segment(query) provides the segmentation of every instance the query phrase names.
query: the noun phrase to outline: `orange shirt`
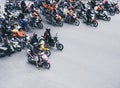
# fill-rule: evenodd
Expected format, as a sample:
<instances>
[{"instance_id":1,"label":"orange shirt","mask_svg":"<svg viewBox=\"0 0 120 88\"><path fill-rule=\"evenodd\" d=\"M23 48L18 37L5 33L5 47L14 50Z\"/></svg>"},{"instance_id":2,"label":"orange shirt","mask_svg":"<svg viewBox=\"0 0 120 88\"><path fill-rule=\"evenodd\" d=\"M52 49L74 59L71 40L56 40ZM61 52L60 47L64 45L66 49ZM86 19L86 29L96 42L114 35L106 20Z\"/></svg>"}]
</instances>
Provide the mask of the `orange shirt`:
<instances>
[{"instance_id":1,"label":"orange shirt","mask_svg":"<svg viewBox=\"0 0 120 88\"><path fill-rule=\"evenodd\" d=\"M101 8L99 5L97 10L102 10L102 6Z\"/></svg>"},{"instance_id":2,"label":"orange shirt","mask_svg":"<svg viewBox=\"0 0 120 88\"><path fill-rule=\"evenodd\" d=\"M18 37L23 37L24 35L23 31L19 31L18 33L17 31Z\"/></svg>"},{"instance_id":3,"label":"orange shirt","mask_svg":"<svg viewBox=\"0 0 120 88\"><path fill-rule=\"evenodd\" d=\"M48 6L48 9L51 11L55 10L54 9L54 7L52 6Z\"/></svg>"},{"instance_id":4,"label":"orange shirt","mask_svg":"<svg viewBox=\"0 0 120 88\"><path fill-rule=\"evenodd\" d=\"M46 3L44 3L42 4L44 8L47 8L48 7Z\"/></svg>"},{"instance_id":5,"label":"orange shirt","mask_svg":"<svg viewBox=\"0 0 120 88\"><path fill-rule=\"evenodd\" d=\"M17 35L18 29L13 29L12 31L11 29L12 35L13 37L17 37Z\"/></svg>"}]
</instances>

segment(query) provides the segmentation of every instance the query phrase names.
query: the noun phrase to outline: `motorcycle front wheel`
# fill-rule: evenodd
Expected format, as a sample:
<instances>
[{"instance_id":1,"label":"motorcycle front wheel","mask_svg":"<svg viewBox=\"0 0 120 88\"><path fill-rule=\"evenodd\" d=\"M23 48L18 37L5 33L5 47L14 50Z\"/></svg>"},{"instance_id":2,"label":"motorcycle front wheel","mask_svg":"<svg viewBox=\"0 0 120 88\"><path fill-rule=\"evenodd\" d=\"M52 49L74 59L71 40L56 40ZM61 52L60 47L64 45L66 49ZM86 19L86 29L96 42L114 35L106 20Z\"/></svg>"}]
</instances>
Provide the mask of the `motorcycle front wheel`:
<instances>
[{"instance_id":1,"label":"motorcycle front wheel","mask_svg":"<svg viewBox=\"0 0 120 88\"><path fill-rule=\"evenodd\" d=\"M111 17L107 17L103 20L108 21L112 20L111 19Z\"/></svg>"},{"instance_id":2,"label":"motorcycle front wheel","mask_svg":"<svg viewBox=\"0 0 120 88\"><path fill-rule=\"evenodd\" d=\"M50 69L51 66L50 63L46 63L48 62L42 64L44 65L41 67L48 69Z\"/></svg>"},{"instance_id":3,"label":"motorcycle front wheel","mask_svg":"<svg viewBox=\"0 0 120 88\"><path fill-rule=\"evenodd\" d=\"M98 26L98 22L96 21L94 21L92 22L94 27L97 27Z\"/></svg>"},{"instance_id":4,"label":"motorcycle front wheel","mask_svg":"<svg viewBox=\"0 0 120 88\"><path fill-rule=\"evenodd\" d=\"M120 12L120 10L118 9L116 9L116 14L119 14Z\"/></svg>"},{"instance_id":5,"label":"motorcycle front wheel","mask_svg":"<svg viewBox=\"0 0 120 88\"><path fill-rule=\"evenodd\" d=\"M59 26L62 27L63 26L63 22L59 22Z\"/></svg>"},{"instance_id":6,"label":"motorcycle front wheel","mask_svg":"<svg viewBox=\"0 0 120 88\"><path fill-rule=\"evenodd\" d=\"M57 45L56 43L56 48L61 51L65 48L64 47L63 44L59 43Z\"/></svg>"},{"instance_id":7,"label":"motorcycle front wheel","mask_svg":"<svg viewBox=\"0 0 120 88\"><path fill-rule=\"evenodd\" d=\"M116 14L113 12L108 13L112 16L114 16Z\"/></svg>"},{"instance_id":8,"label":"motorcycle front wheel","mask_svg":"<svg viewBox=\"0 0 120 88\"><path fill-rule=\"evenodd\" d=\"M43 29L43 23L38 23L37 22L38 28Z\"/></svg>"}]
</instances>

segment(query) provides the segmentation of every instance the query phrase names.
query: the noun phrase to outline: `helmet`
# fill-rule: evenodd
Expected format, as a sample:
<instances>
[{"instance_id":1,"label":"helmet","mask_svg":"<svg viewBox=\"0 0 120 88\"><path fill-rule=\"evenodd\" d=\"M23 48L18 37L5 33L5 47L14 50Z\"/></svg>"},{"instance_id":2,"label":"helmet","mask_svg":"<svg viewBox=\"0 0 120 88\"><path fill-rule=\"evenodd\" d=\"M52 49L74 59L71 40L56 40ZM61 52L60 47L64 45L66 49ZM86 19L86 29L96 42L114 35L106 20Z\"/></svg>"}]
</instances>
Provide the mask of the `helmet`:
<instances>
[{"instance_id":1,"label":"helmet","mask_svg":"<svg viewBox=\"0 0 120 88\"><path fill-rule=\"evenodd\" d=\"M88 11L89 10L92 8L88 7Z\"/></svg>"},{"instance_id":2,"label":"helmet","mask_svg":"<svg viewBox=\"0 0 120 88\"><path fill-rule=\"evenodd\" d=\"M46 31L50 31L50 28L48 27L47 26Z\"/></svg>"},{"instance_id":3,"label":"helmet","mask_svg":"<svg viewBox=\"0 0 120 88\"><path fill-rule=\"evenodd\" d=\"M33 33L33 37L37 37L37 34L35 33Z\"/></svg>"},{"instance_id":4,"label":"helmet","mask_svg":"<svg viewBox=\"0 0 120 88\"><path fill-rule=\"evenodd\" d=\"M14 41L14 38L12 38L11 41Z\"/></svg>"},{"instance_id":5,"label":"helmet","mask_svg":"<svg viewBox=\"0 0 120 88\"><path fill-rule=\"evenodd\" d=\"M21 30L21 26L17 26L18 31L20 28Z\"/></svg>"},{"instance_id":6,"label":"helmet","mask_svg":"<svg viewBox=\"0 0 120 88\"><path fill-rule=\"evenodd\" d=\"M101 3L98 5L102 6L104 4Z\"/></svg>"},{"instance_id":7,"label":"helmet","mask_svg":"<svg viewBox=\"0 0 120 88\"><path fill-rule=\"evenodd\" d=\"M46 43L42 40L40 43L42 45Z\"/></svg>"},{"instance_id":8,"label":"helmet","mask_svg":"<svg viewBox=\"0 0 120 88\"><path fill-rule=\"evenodd\" d=\"M4 16L7 16L5 15L7 14L3 13Z\"/></svg>"}]
</instances>

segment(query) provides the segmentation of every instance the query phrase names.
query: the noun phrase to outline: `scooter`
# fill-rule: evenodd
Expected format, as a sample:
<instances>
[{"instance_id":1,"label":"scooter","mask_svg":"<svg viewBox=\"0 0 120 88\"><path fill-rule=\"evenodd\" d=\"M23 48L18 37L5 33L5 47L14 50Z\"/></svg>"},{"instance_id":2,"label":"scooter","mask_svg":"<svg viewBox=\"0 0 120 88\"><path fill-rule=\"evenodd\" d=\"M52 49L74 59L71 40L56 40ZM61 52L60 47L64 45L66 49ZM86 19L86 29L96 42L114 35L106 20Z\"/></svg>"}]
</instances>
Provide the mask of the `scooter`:
<instances>
[{"instance_id":1,"label":"scooter","mask_svg":"<svg viewBox=\"0 0 120 88\"><path fill-rule=\"evenodd\" d=\"M36 60L38 60L38 66L46 69L50 69L51 66L49 62L48 61L47 59L46 61L46 57L47 57L45 53L41 53L40 55L36 55L32 56L30 53L30 50L28 48L27 53L27 58L29 59L27 59L29 63L34 64L32 65L36 65Z\"/></svg>"},{"instance_id":2,"label":"scooter","mask_svg":"<svg viewBox=\"0 0 120 88\"><path fill-rule=\"evenodd\" d=\"M16 52L15 51L12 45L10 44L9 43L7 47L3 45L4 46L0 46L0 57L3 57L9 55L9 57L12 53Z\"/></svg>"},{"instance_id":3,"label":"scooter","mask_svg":"<svg viewBox=\"0 0 120 88\"><path fill-rule=\"evenodd\" d=\"M91 21L90 19L89 23L86 15L85 13L82 20L84 21L82 22L88 25L92 25L90 26L97 27L98 25L98 23L96 19L95 20L95 15L92 11L91 17Z\"/></svg>"},{"instance_id":4,"label":"scooter","mask_svg":"<svg viewBox=\"0 0 120 88\"><path fill-rule=\"evenodd\" d=\"M106 21L110 21L111 19L110 15L109 17L107 11L104 11L100 13L96 12L95 13L96 15L94 16L98 19L101 19Z\"/></svg>"},{"instance_id":5,"label":"scooter","mask_svg":"<svg viewBox=\"0 0 120 88\"><path fill-rule=\"evenodd\" d=\"M43 41L45 41L45 42L45 46L48 48L55 47L56 45L57 50L63 51L62 50L64 49L64 45L63 44L59 42L58 37L56 32L56 36L54 37L50 40L47 42L47 40L46 42L44 38L44 36L39 37L38 40L39 42Z\"/></svg>"}]
</instances>

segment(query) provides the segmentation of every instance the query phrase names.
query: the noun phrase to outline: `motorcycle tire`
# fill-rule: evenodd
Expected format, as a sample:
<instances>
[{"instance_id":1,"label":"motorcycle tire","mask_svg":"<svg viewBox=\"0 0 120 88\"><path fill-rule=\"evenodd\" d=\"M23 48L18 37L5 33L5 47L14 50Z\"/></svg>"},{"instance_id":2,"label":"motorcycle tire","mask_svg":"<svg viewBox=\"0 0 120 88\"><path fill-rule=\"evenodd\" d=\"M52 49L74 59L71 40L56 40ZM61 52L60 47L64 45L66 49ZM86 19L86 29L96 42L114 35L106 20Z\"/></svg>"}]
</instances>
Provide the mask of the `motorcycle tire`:
<instances>
[{"instance_id":1,"label":"motorcycle tire","mask_svg":"<svg viewBox=\"0 0 120 88\"><path fill-rule=\"evenodd\" d=\"M46 50L45 53L47 56L48 58L51 54L51 51L50 50Z\"/></svg>"},{"instance_id":2,"label":"motorcycle tire","mask_svg":"<svg viewBox=\"0 0 120 88\"><path fill-rule=\"evenodd\" d=\"M45 64L44 62L42 67L48 69L50 69L51 66L50 63L45 62Z\"/></svg>"},{"instance_id":3,"label":"motorcycle tire","mask_svg":"<svg viewBox=\"0 0 120 88\"><path fill-rule=\"evenodd\" d=\"M18 48L15 49L19 52L21 52L22 49L18 47Z\"/></svg>"},{"instance_id":4,"label":"motorcycle tire","mask_svg":"<svg viewBox=\"0 0 120 88\"><path fill-rule=\"evenodd\" d=\"M37 23L38 28L43 29L43 23Z\"/></svg>"},{"instance_id":5,"label":"motorcycle tire","mask_svg":"<svg viewBox=\"0 0 120 88\"><path fill-rule=\"evenodd\" d=\"M108 21L112 20L111 19L111 17L107 17L103 20Z\"/></svg>"},{"instance_id":6,"label":"motorcycle tire","mask_svg":"<svg viewBox=\"0 0 120 88\"><path fill-rule=\"evenodd\" d=\"M116 14L119 14L120 12L120 10L118 8L116 11Z\"/></svg>"},{"instance_id":7,"label":"motorcycle tire","mask_svg":"<svg viewBox=\"0 0 120 88\"><path fill-rule=\"evenodd\" d=\"M97 21L93 21L92 23L94 27L97 27L98 26L98 22Z\"/></svg>"},{"instance_id":8,"label":"motorcycle tire","mask_svg":"<svg viewBox=\"0 0 120 88\"><path fill-rule=\"evenodd\" d=\"M81 25L80 24L79 20L75 20L75 23L73 23L77 26Z\"/></svg>"},{"instance_id":9,"label":"motorcycle tire","mask_svg":"<svg viewBox=\"0 0 120 88\"><path fill-rule=\"evenodd\" d=\"M108 13L112 16L114 16L116 14L113 12Z\"/></svg>"},{"instance_id":10,"label":"motorcycle tire","mask_svg":"<svg viewBox=\"0 0 120 88\"><path fill-rule=\"evenodd\" d=\"M63 44L59 43L60 44L56 44L56 48L61 51L65 48L64 47Z\"/></svg>"},{"instance_id":11,"label":"motorcycle tire","mask_svg":"<svg viewBox=\"0 0 120 88\"><path fill-rule=\"evenodd\" d=\"M62 27L63 27L63 22L59 22L59 26Z\"/></svg>"}]
</instances>

